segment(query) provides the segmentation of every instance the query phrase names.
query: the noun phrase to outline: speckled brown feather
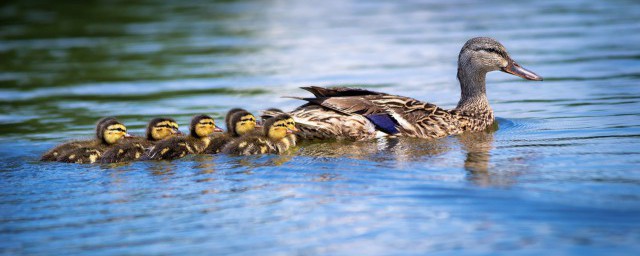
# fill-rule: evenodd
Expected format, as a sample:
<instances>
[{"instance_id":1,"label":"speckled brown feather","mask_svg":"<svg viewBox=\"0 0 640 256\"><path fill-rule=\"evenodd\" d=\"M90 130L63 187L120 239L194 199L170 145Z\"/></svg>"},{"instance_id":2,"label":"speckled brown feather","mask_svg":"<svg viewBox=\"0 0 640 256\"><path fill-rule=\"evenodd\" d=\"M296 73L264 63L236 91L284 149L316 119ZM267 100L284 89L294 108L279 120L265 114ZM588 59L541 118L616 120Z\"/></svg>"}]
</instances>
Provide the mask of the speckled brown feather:
<instances>
[{"instance_id":1,"label":"speckled brown feather","mask_svg":"<svg viewBox=\"0 0 640 256\"><path fill-rule=\"evenodd\" d=\"M422 102L411 98L368 91L360 89L340 88L332 89L317 87L309 87L321 92L313 95L324 95L324 97L307 99L310 103L302 106L292 112L300 130L297 136L303 139L344 139L359 140L375 138L375 126L364 116L372 114L387 114L396 122L396 127L400 132L395 136L404 136L422 138L437 138L462 133L460 132L482 130L492 124L494 119L493 114L490 110L479 109L475 111L446 110L429 103ZM355 96L342 96L344 95L357 95Z\"/></svg>"},{"instance_id":2,"label":"speckled brown feather","mask_svg":"<svg viewBox=\"0 0 640 256\"><path fill-rule=\"evenodd\" d=\"M161 141L157 143L149 150L145 158L145 159L156 160L171 160L180 158L184 157L189 154L199 154L203 152L210 142L210 138L197 138L190 136L184 136L172 137Z\"/></svg>"},{"instance_id":3,"label":"speckled brown feather","mask_svg":"<svg viewBox=\"0 0 640 256\"><path fill-rule=\"evenodd\" d=\"M154 145L154 142L144 138L138 137L134 138L126 138L125 141L113 146L103 153L101 157L101 163L118 163L132 161L140 159L145 153L148 149Z\"/></svg>"}]
</instances>

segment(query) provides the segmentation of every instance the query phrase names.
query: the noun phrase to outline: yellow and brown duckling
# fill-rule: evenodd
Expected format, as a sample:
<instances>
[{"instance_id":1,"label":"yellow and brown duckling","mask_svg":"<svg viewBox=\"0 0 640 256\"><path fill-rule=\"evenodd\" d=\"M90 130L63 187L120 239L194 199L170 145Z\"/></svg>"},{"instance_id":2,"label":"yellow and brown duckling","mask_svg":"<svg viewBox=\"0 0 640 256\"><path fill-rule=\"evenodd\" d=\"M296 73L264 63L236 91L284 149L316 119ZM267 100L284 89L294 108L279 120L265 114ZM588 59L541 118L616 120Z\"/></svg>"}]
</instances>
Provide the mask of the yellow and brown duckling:
<instances>
[{"instance_id":1,"label":"yellow and brown duckling","mask_svg":"<svg viewBox=\"0 0 640 256\"><path fill-rule=\"evenodd\" d=\"M101 161L103 163L117 163L137 160L144 155L147 150L158 142L164 139L181 134L179 130L179 126L173 118L161 117L152 119L148 124L146 130L146 137L137 137L129 138L108 149L102 156Z\"/></svg>"},{"instance_id":2,"label":"yellow and brown duckling","mask_svg":"<svg viewBox=\"0 0 640 256\"><path fill-rule=\"evenodd\" d=\"M265 123L267 119L268 119L281 114L286 114L285 112L280 109L276 108L270 108L268 109L263 111L263 113L261 116L261 123ZM290 118L286 120L287 126L290 130L292 130L297 131L296 124L295 120L290 115ZM296 146L297 142L297 138L296 134L292 133L292 134L287 135L287 139L288 139L291 146Z\"/></svg>"},{"instance_id":3,"label":"yellow and brown duckling","mask_svg":"<svg viewBox=\"0 0 640 256\"><path fill-rule=\"evenodd\" d=\"M40 159L42 161L56 161L60 156L65 155L69 152L76 149L84 147L92 146L101 140L103 131L103 126L113 120L117 120L113 117L106 117L101 119L96 123L96 127L95 129L96 135L95 139L83 140L75 140L66 142L57 146L43 154Z\"/></svg>"},{"instance_id":4,"label":"yellow and brown duckling","mask_svg":"<svg viewBox=\"0 0 640 256\"><path fill-rule=\"evenodd\" d=\"M224 146L235 138L243 136L248 134L255 133L257 125L255 116L249 112L243 109L232 109L226 114L225 120L227 127L227 132L222 134L218 134L213 136L213 140L207 148L203 153L208 154L215 154L221 152Z\"/></svg>"},{"instance_id":5,"label":"yellow and brown duckling","mask_svg":"<svg viewBox=\"0 0 640 256\"><path fill-rule=\"evenodd\" d=\"M60 151L55 161L71 163L94 163L99 160L104 152L121 141L124 137L130 137L125 126L114 118L105 118L99 122L97 129L96 140L76 144L76 148L64 151Z\"/></svg>"},{"instance_id":6,"label":"yellow and brown duckling","mask_svg":"<svg viewBox=\"0 0 640 256\"><path fill-rule=\"evenodd\" d=\"M266 120L264 124L264 135L252 135L240 137L232 141L223 148L222 152L234 155L245 155L268 154L281 154L288 150L291 145L291 143L287 137L297 130L294 123L293 129L289 129L288 120L292 118L287 114L282 114Z\"/></svg>"},{"instance_id":7,"label":"yellow and brown duckling","mask_svg":"<svg viewBox=\"0 0 640 256\"><path fill-rule=\"evenodd\" d=\"M145 159L154 160L169 160L181 158L189 154L200 154L207 148L211 141L211 135L215 132L223 132L220 128L216 127L214 120L210 116L204 115L198 115L192 118L190 126L190 134L187 136L181 136L173 137L160 141L153 146L145 157Z\"/></svg>"}]
</instances>

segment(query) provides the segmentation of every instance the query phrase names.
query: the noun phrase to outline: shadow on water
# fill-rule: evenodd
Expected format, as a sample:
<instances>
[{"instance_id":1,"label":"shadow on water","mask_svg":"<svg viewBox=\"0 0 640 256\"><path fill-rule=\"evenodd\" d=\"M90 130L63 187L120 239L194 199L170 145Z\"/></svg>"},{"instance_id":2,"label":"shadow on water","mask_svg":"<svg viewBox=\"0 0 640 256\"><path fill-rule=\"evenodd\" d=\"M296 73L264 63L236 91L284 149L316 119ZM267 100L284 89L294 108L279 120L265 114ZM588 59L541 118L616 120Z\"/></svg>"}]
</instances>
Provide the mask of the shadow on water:
<instances>
[{"instance_id":1,"label":"shadow on water","mask_svg":"<svg viewBox=\"0 0 640 256\"><path fill-rule=\"evenodd\" d=\"M499 122L507 123L509 125L514 125L511 121L499 118L497 122L485 131L473 133L466 133L449 138L430 140L397 137L385 138L380 138L375 141L353 142L335 141L337 142L303 143L296 155L327 158L348 158L368 160L375 162L386 162L390 161L404 163L410 162L423 164L428 169L431 164L438 166L440 161L451 161L451 156L441 157L447 153L456 152L460 148L464 153L463 161L459 165L467 171L467 178L474 184L481 186L507 186L511 183L515 182L515 178L507 179L503 177L493 177L501 174L492 171L491 162L491 152L494 148L493 144L495 135L498 130Z\"/></svg>"}]
</instances>

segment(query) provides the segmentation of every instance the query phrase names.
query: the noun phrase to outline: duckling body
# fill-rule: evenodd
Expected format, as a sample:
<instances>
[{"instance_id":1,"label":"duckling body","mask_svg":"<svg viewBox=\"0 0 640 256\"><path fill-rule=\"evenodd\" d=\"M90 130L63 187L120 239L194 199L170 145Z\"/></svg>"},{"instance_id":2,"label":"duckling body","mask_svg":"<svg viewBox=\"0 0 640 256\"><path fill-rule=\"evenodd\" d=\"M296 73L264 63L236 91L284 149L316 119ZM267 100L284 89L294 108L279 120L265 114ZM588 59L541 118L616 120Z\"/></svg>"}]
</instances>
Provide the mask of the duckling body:
<instances>
[{"instance_id":1,"label":"duckling body","mask_svg":"<svg viewBox=\"0 0 640 256\"><path fill-rule=\"evenodd\" d=\"M212 118L206 115L200 115L194 117L191 122L190 129L190 134L187 136L181 136L173 137L160 141L150 149L145 158L145 159L156 160L171 160L184 157L189 154L201 154L209 145L211 141L210 135L214 132L223 131L216 127Z\"/></svg>"},{"instance_id":2,"label":"duckling body","mask_svg":"<svg viewBox=\"0 0 640 256\"><path fill-rule=\"evenodd\" d=\"M221 152L224 146L236 138L253 133L259 134L259 131L256 132L256 117L244 109L232 109L226 114L225 120L227 127L227 132L220 134L212 135L212 141L203 153L206 154L215 154Z\"/></svg>"},{"instance_id":3,"label":"duckling body","mask_svg":"<svg viewBox=\"0 0 640 256\"><path fill-rule=\"evenodd\" d=\"M51 149L45 153L41 156L40 161L56 161L61 155L65 155L69 152L76 149L86 147L92 147L100 144L101 140L101 134L102 126L111 120L116 120L112 117L107 117L99 120L96 124L96 138L87 140L75 140L63 143Z\"/></svg>"},{"instance_id":4,"label":"duckling body","mask_svg":"<svg viewBox=\"0 0 640 256\"><path fill-rule=\"evenodd\" d=\"M103 124L98 126L97 138L90 142L84 144L79 147L60 153L56 160L57 162L75 163L79 163L83 164L88 163L94 163L101 159L103 153L111 147L115 145L124 138L129 136L126 132L126 127L115 119L110 119L103 122Z\"/></svg>"},{"instance_id":5,"label":"duckling body","mask_svg":"<svg viewBox=\"0 0 640 256\"><path fill-rule=\"evenodd\" d=\"M237 138L230 142L223 148L222 152L233 155L245 155L268 154L281 154L287 151L291 146L291 140L286 136L294 132L287 127L287 119L292 118L286 114L282 114L266 120L264 127L264 134L262 135L254 134Z\"/></svg>"},{"instance_id":6,"label":"duckling body","mask_svg":"<svg viewBox=\"0 0 640 256\"><path fill-rule=\"evenodd\" d=\"M413 98L354 88L338 88L308 87L302 88L314 94L314 98L298 98L308 102L290 113L295 120L300 131L297 136L302 139L339 139L360 140L371 139L380 134L424 138L438 138L470 131L482 131L494 123L494 115L486 96L485 73L498 70L530 80L541 81L541 77L530 71L523 68L509 57L504 47L492 38L480 37L467 41L460 53L458 63L458 78L461 88L461 99L455 109L447 110L430 103L420 101Z\"/></svg>"},{"instance_id":7,"label":"duckling body","mask_svg":"<svg viewBox=\"0 0 640 256\"><path fill-rule=\"evenodd\" d=\"M43 154L40 159L40 161L56 161L60 155L63 155L73 150L87 146L93 145L94 140L78 140L76 141L69 141L57 146Z\"/></svg>"},{"instance_id":8,"label":"duckling body","mask_svg":"<svg viewBox=\"0 0 640 256\"><path fill-rule=\"evenodd\" d=\"M101 163L115 163L133 161L140 159L148 149L155 145L157 142L172 136L180 134L177 123L172 118L155 118L147 124L146 134L146 138L141 137L129 138L105 151L101 158Z\"/></svg>"}]
</instances>

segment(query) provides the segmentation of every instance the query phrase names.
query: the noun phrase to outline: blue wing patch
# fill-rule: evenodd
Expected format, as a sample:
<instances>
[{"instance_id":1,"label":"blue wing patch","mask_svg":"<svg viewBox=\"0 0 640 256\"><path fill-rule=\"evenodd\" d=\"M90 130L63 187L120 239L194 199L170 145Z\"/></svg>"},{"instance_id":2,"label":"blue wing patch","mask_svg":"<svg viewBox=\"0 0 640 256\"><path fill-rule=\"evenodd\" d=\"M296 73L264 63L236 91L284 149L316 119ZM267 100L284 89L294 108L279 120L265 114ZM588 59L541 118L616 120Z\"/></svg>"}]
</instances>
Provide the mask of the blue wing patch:
<instances>
[{"instance_id":1,"label":"blue wing patch","mask_svg":"<svg viewBox=\"0 0 640 256\"><path fill-rule=\"evenodd\" d=\"M365 117L369 119L378 129L388 134L394 134L399 133L399 132L396 127L396 123L389 115L385 114L372 114L370 115L366 115Z\"/></svg>"}]
</instances>

